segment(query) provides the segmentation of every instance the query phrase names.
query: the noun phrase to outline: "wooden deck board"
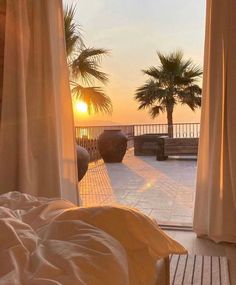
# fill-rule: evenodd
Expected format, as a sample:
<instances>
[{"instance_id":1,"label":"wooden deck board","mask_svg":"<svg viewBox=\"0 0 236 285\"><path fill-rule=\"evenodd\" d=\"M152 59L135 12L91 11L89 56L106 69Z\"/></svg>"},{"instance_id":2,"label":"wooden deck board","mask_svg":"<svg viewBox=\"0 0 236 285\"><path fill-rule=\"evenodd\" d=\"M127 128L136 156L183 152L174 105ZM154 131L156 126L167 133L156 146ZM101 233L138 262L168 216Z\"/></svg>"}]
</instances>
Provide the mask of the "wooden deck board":
<instances>
[{"instance_id":1,"label":"wooden deck board","mask_svg":"<svg viewBox=\"0 0 236 285\"><path fill-rule=\"evenodd\" d=\"M170 262L170 284L173 285L230 285L229 271L228 266L228 262L226 257L208 256L192 255L182 256L176 255L172 255Z\"/></svg>"}]
</instances>

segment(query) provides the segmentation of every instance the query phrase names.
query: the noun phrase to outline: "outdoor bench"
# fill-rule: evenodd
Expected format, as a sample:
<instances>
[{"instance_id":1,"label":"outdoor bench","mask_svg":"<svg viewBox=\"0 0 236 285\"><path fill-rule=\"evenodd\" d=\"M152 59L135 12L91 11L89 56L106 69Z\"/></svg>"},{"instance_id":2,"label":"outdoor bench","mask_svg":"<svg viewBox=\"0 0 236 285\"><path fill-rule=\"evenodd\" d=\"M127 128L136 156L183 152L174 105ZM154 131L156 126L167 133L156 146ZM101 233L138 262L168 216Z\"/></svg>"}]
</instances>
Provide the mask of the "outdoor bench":
<instances>
[{"instance_id":1,"label":"outdoor bench","mask_svg":"<svg viewBox=\"0 0 236 285\"><path fill-rule=\"evenodd\" d=\"M166 133L161 133L159 134L147 134L139 135L134 137L134 155L137 156L155 156L157 152L158 146L161 142L162 145L162 138L166 137L169 135Z\"/></svg>"},{"instance_id":2,"label":"outdoor bench","mask_svg":"<svg viewBox=\"0 0 236 285\"><path fill-rule=\"evenodd\" d=\"M163 139L164 157L163 156L163 152L159 153L157 149L156 159L159 160L164 160L168 158L168 156L194 156L198 154L198 143L199 139L197 138L165 138Z\"/></svg>"}]
</instances>

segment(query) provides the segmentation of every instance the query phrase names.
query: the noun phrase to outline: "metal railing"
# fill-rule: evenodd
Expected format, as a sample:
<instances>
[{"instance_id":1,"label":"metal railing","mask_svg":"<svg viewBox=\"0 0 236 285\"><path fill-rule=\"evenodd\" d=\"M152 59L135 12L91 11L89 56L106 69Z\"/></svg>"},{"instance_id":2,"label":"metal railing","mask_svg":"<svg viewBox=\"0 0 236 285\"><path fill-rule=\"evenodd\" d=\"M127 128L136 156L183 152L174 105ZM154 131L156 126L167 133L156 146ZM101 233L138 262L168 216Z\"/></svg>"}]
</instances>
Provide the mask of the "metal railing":
<instances>
[{"instance_id":1,"label":"metal railing","mask_svg":"<svg viewBox=\"0 0 236 285\"><path fill-rule=\"evenodd\" d=\"M123 125L101 126L79 126L75 128L75 132L77 143L83 147L87 149L90 155L90 160L95 161L101 158L98 149L97 142L99 137L103 132L105 130L113 130L118 129L122 131L126 135L128 139L128 148L133 147L133 137L136 136L146 134L168 134L168 124L140 124L138 125ZM173 138L198 138L200 133L200 123L177 123L172 125L173 129Z\"/></svg>"}]
</instances>

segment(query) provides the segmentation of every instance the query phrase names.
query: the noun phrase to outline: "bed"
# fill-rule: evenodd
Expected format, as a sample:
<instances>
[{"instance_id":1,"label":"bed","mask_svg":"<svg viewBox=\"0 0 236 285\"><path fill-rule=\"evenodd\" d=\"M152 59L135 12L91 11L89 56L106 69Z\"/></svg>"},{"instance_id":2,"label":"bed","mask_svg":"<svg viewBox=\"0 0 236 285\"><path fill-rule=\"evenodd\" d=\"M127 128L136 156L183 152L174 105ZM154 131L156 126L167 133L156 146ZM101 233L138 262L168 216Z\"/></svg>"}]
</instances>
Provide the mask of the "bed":
<instances>
[{"instance_id":1,"label":"bed","mask_svg":"<svg viewBox=\"0 0 236 285\"><path fill-rule=\"evenodd\" d=\"M168 254L185 254L186 250L179 244L167 236L159 227L156 222L136 210L125 207L113 206L89 207L78 207L67 200L39 198L17 192L11 192L0 196L0 285L95 285L163 285L168 284Z\"/></svg>"}]
</instances>

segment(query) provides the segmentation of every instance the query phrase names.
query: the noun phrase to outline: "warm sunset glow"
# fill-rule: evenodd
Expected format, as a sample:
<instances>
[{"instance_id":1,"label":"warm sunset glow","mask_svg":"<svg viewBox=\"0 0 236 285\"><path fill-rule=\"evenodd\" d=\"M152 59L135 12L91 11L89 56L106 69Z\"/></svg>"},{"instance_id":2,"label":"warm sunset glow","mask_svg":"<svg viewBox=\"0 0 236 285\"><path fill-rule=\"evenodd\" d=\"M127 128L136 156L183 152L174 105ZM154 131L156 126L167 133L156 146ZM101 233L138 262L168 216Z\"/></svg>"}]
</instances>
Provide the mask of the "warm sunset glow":
<instances>
[{"instance_id":1,"label":"warm sunset glow","mask_svg":"<svg viewBox=\"0 0 236 285\"><path fill-rule=\"evenodd\" d=\"M83 0L77 1L63 0L65 5L69 5L73 2L78 2L78 6L76 10L75 21L83 27L85 39L92 46L96 48L102 48L110 50L110 56L101 61L101 71L107 73L110 79L109 83L104 88L105 93L111 98L113 105L113 110L112 117L108 114L82 114L77 112L78 124L96 125L127 124L135 124L166 123L166 113L161 113L154 121L150 116L147 110L138 110L138 105L134 98L135 90L145 82L146 78L141 71L151 66L159 64L156 53L157 50L167 53L176 49L182 49L186 58L192 58L197 65L203 66L205 13L206 0L191 1L187 0L175 1L153 0L145 1L109 0L111 1L102 0L98 1L94 0ZM174 115L174 122L200 122L200 109L194 112L186 106L180 104L175 108ZM122 27L126 32L121 32L117 27ZM140 35L144 35L141 42L140 41ZM85 121L81 122L82 115Z\"/></svg>"},{"instance_id":2,"label":"warm sunset glow","mask_svg":"<svg viewBox=\"0 0 236 285\"><path fill-rule=\"evenodd\" d=\"M87 113L88 111L88 107L86 103L81 101L79 101L75 103L75 110L79 113Z\"/></svg>"}]
</instances>

